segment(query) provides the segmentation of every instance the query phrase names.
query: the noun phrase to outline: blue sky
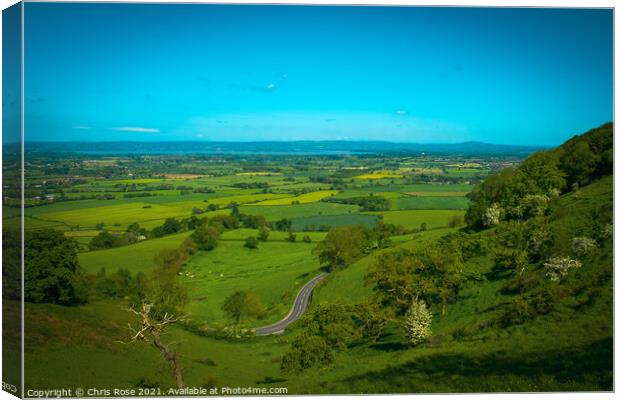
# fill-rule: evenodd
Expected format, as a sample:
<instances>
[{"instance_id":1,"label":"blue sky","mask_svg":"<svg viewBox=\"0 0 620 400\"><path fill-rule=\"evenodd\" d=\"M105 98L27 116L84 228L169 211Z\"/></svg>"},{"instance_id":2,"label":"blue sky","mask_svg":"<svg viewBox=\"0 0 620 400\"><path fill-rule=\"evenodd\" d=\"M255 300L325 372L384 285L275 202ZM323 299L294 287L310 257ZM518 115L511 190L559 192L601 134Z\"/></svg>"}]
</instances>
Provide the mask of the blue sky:
<instances>
[{"instance_id":1,"label":"blue sky","mask_svg":"<svg viewBox=\"0 0 620 400\"><path fill-rule=\"evenodd\" d=\"M331 7L102 4L26 3L25 68L26 140L124 140L141 141L164 140L385 140L401 142L456 142L476 140L495 143L553 145L613 118L612 15L611 10L414 8L400 7Z\"/></svg>"}]
</instances>

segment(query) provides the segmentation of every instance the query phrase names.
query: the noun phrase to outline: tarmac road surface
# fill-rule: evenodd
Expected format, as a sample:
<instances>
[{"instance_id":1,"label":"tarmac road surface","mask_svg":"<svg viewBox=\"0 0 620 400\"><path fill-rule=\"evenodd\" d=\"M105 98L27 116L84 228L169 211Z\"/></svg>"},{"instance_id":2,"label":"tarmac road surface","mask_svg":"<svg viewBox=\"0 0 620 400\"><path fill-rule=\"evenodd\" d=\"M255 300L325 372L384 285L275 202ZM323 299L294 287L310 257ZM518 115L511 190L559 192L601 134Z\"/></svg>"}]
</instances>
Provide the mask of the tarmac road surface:
<instances>
[{"instance_id":1,"label":"tarmac road surface","mask_svg":"<svg viewBox=\"0 0 620 400\"><path fill-rule=\"evenodd\" d=\"M299 319L306 310L309 304L312 292L316 285L328 275L328 272L323 272L304 285L299 292L292 308L288 315L280 321L268 326L261 327L256 329L256 336L263 336L281 333L292 323Z\"/></svg>"}]
</instances>

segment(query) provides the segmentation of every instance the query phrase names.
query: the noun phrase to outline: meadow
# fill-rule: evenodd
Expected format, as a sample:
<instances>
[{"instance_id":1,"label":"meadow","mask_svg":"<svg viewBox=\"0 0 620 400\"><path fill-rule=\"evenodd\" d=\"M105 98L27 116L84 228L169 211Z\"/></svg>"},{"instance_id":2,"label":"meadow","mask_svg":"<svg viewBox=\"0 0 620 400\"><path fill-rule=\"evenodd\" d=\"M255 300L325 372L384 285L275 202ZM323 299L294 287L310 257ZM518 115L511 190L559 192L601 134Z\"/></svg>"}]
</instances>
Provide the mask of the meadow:
<instances>
[{"instance_id":1,"label":"meadow","mask_svg":"<svg viewBox=\"0 0 620 400\"><path fill-rule=\"evenodd\" d=\"M80 264L87 272L96 273L103 269L108 273L112 273L121 268L125 268L133 273L144 272L150 272L154 266L154 258L161 250L177 248L185 238L190 234L186 232L181 234L172 235L162 238L146 240L132 245L102 250L81 252L78 256Z\"/></svg>"},{"instance_id":2,"label":"meadow","mask_svg":"<svg viewBox=\"0 0 620 400\"><path fill-rule=\"evenodd\" d=\"M226 298L239 290L246 290L255 293L266 308L266 315L259 320L241 321L242 325L268 324L282 318L291 307L298 289L318 272L320 265L311 252L314 245L300 241L295 243L274 239L260 244L256 250L244 247L243 240L225 236L215 250L209 253L195 255L182 269L182 279L187 285L190 298L187 308L192 317L213 326L223 326L230 322L221 308ZM244 238L256 232L247 232Z\"/></svg>"}]
</instances>

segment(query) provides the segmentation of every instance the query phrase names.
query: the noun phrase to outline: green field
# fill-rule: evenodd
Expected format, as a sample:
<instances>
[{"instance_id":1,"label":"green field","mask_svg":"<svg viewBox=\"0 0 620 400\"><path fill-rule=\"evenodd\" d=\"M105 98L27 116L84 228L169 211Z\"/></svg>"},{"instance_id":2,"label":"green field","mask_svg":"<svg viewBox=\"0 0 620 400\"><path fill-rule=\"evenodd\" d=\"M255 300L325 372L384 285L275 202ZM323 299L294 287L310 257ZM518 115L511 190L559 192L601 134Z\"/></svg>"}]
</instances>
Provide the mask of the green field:
<instances>
[{"instance_id":1,"label":"green field","mask_svg":"<svg viewBox=\"0 0 620 400\"><path fill-rule=\"evenodd\" d=\"M311 254L314 245L299 241L295 243L276 241L272 240L259 244L258 249L246 249L242 240L222 240L213 252L201 252L194 256L183 269L183 279L189 288L190 302L187 308L192 317L208 324L221 325L232 322L225 317L221 309L224 299L238 290L246 290L256 293L268 311L264 321L249 321L245 323L263 324L283 318L292 304L298 288L314 276L319 267L318 261Z\"/></svg>"},{"instance_id":2,"label":"green field","mask_svg":"<svg viewBox=\"0 0 620 400\"><path fill-rule=\"evenodd\" d=\"M352 190L346 190L339 193L333 196L334 199L347 199L357 197L364 197L373 195L383 197L389 199L394 199L404 196L400 193L396 192L383 192L367 191L354 189Z\"/></svg>"},{"instance_id":3,"label":"green field","mask_svg":"<svg viewBox=\"0 0 620 400\"><path fill-rule=\"evenodd\" d=\"M162 249L176 249L189 234L188 232L157 239L151 239L128 246L82 253L79 254L79 258L80 264L87 272L94 273L98 272L101 268L105 268L107 273L111 273L120 268L126 268L133 274L140 272L150 272L154 265L154 258Z\"/></svg>"},{"instance_id":4,"label":"green field","mask_svg":"<svg viewBox=\"0 0 620 400\"><path fill-rule=\"evenodd\" d=\"M293 203L291 202L297 202L300 204L312 203L317 202L325 198L332 196L338 192L336 191L324 190L326 191L319 191L307 193L298 196L292 197L286 197L277 199L261 201L255 204L258 205L264 206L275 205L288 205Z\"/></svg>"},{"instance_id":5,"label":"green field","mask_svg":"<svg viewBox=\"0 0 620 400\"><path fill-rule=\"evenodd\" d=\"M451 217L458 215L462 216L465 212L456 210L400 210L396 211L368 212L363 214L372 215L382 215L383 217L382 221L389 224L400 225L409 229L418 229L422 223L426 223L428 228L446 227Z\"/></svg>"},{"instance_id":6,"label":"green field","mask_svg":"<svg viewBox=\"0 0 620 400\"><path fill-rule=\"evenodd\" d=\"M72 204L61 203L57 206L43 206L38 208L41 210L29 210L29 215L43 221L67 225L69 226L91 228L100 223L113 226L126 226L132 223L137 222L148 227L159 224L166 218L174 217L178 218L191 216L193 208L205 209L208 204L215 204L222 207L232 203L242 204L255 203L267 199L281 198L286 195L278 194L251 194L221 197L216 197L208 200L208 202L197 200L189 201L185 199L176 199L176 201L161 203L144 201L140 199L124 199L113 205L108 205L107 201L102 201L90 207L71 207Z\"/></svg>"},{"instance_id":7,"label":"green field","mask_svg":"<svg viewBox=\"0 0 620 400\"><path fill-rule=\"evenodd\" d=\"M372 186L364 187L364 191L377 192L398 192L402 193L413 192L469 192L473 189L474 185L466 184L434 184L430 183L424 184L392 184L388 183L378 186Z\"/></svg>"},{"instance_id":8,"label":"green field","mask_svg":"<svg viewBox=\"0 0 620 400\"><path fill-rule=\"evenodd\" d=\"M289 219L322 215L335 215L355 212L360 208L355 205L336 204L334 203L319 202L321 203L316 203L293 205L270 206L245 205L240 207L240 212L253 215L261 215L265 217L270 221L276 221L285 218Z\"/></svg>"},{"instance_id":9,"label":"green field","mask_svg":"<svg viewBox=\"0 0 620 400\"><path fill-rule=\"evenodd\" d=\"M444 196L432 197L418 197L410 196L397 199L397 207L401 210L462 210L466 209L469 203L468 199L464 197L448 197Z\"/></svg>"},{"instance_id":10,"label":"green field","mask_svg":"<svg viewBox=\"0 0 620 400\"><path fill-rule=\"evenodd\" d=\"M295 231L316 230L323 227L329 227L327 228L355 225L363 225L372 228L378 223L379 219L377 216L355 213L349 214L312 216L308 217L294 218L292 220L292 229Z\"/></svg>"}]
</instances>

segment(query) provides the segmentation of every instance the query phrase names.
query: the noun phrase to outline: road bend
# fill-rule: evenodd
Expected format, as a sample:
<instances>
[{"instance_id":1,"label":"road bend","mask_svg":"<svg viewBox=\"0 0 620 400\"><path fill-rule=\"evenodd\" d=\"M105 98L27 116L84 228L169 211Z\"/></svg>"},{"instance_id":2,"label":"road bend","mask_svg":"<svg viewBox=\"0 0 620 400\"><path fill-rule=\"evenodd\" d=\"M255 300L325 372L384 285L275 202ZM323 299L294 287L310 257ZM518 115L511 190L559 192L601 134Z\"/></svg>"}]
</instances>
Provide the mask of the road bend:
<instances>
[{"instance_id":1,"label":"road bend","mask_svg":"<svg viewBox=\"0 0 620 400\"><path fill-rule=\"evenodd\" d=\"M295 300L294 304L289 313L285 318L271 325L261 327L256 329L256 336L263 336L282 333L289 325L299 319L304 313L307 310L313 290L319 282L325 278L328 274L327 272L323 272L304 285L299 292Z\"/></svg>"}]
</instances>

